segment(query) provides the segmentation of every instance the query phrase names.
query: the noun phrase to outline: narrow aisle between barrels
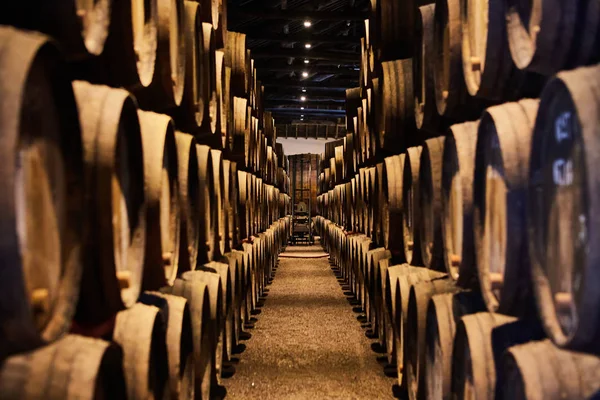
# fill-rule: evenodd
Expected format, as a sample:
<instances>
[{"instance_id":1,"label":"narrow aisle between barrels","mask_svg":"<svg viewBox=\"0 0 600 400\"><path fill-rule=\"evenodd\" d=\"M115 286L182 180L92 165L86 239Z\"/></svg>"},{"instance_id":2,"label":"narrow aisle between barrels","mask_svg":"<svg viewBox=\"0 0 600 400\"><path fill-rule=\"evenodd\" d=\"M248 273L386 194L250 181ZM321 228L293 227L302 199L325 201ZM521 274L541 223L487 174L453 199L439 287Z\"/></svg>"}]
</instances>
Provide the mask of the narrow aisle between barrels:
<instances>
[{"instance_id":1,"label":"narrow aisle between barrels","mask_svg":"<svg viewBox=\"0 0 600 400\"><path fill-rule=\"evenodd\" d=\"M396 380L384 376L382 365L376 360L380 355L371 350L371 341L365 335L332 270L327 256L319 245L311 246L290 246L280 257L276 275L254 329L250 331L253 337L245 343L247 348L239 357L235 375L226 381L227 399L317 399L332 398L359 399L392 398L392 387Z\"/></svg>"}]
</instances>

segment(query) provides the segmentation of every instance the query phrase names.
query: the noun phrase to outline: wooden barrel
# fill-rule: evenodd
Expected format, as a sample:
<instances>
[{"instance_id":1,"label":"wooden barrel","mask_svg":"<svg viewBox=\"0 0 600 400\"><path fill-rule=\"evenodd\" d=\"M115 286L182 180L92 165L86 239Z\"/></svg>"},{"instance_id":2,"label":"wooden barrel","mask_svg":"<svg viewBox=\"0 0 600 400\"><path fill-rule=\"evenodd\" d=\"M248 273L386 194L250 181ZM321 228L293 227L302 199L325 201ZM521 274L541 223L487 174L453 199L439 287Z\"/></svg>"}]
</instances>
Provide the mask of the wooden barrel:
<instances>
[{"instance_id":1,"label":"wooden barrel","mask_svg":"<svg viewBox=\"0 0 600 400\"><path fill-rule=\"evenodd\" d=\"M58 338L68 331L77 303L82 271L82 243L85 239L84 188L86 180L83 163L81 135L73 91L65 71L65 64L57 49L41 34L27 33L6 27L0 27L0 70L4 71L0 77L2 142L1 151L7 166L3 169L0 203L4 206L0 222L2 233L0 256L7 276L3 279L7 289L1 291L0 298L0 359L12 353L25 351Z\"/></svg>"},{"instance_id":2,"label":"wooden barrel","mask_svg":"<svg viewBox=\"0 0 600 400\"><path fill-rule=\"evenodd\" d=\"M451 398L452 369L452 356L453 346L456 330L456 324L462 316L482 311L485 307L479 294L474 292L461 292L457 293L435 294L428 303L425 327L425 366L424 375L420 375L424 382L424 397L428 400L443 400Z\"/></svg>"},{"instance_id":3,"label":"wooden barrel","mask_svg":"<svg viewBox=\"0 0 600 400\"><path fill-rule=\"evenodd\" d=\"M58 40L68 59L73 60L78 60L92 56L99 56L103 51L105 42L109 33L110 17L111 8L115 7L112 0L88 3L73 1L41 1L34 4L7 2L0 6L0 24L17 26L26 29L47 33Z\"/></svg>"},{"instance_id":4,"label":"wooden barrel","mask_svg":"<svg viewBox=\"0 0 600 400\"><path fill-rule=\"evenodd\" d=\"M434 22L435 4L429 4L419 8L418 14L416 19L415 34L415 54L413 59L414 101L415 111L414 111L416 127L420 130L424 130L430 132L438 132L443 122L437 110L435 89L434 72L434 61L435 57L434 50Z\"/></svg>"},{"instance_id":5,"label":"wooden barrel","mask_svg":"<svg viewBox=\"0 0 600 400\"><path fill-rule=\"evenodd\" d=\"M483 115L480 121L476 151L474 182L474 226L475 244L479 282L482 294L489 310L506 314L521 314L528 310L528 299L531 294L531 284L526 237L526 192L529 182L529 165L532 133L539 102L538 100L523 100L517 103L509 103L489 108Z\"/></svg>"},{"instance_id":6,"label":"wooden barrel","mask_svg":"<svg viewBox=\"0 0 600 400\"><path fill-rule=\"evenodd\" d=\"M221 255L225 253L225 246L226 238L225 229L226 217L224 207L225 209L225 186L224 177L223 156L221 151L212 149L211 151L211 155L213 166L212 170L213 174L214 190L212 194L212 200L216 219L214 223L215 249L214 260L218 259Z\"/></svg>"},{"instance_id":7,"label":"wooden barrel","mask_svg":"<svg viewBox=\"0 0 600 400\"><path fill-rule=\"evenodd\" d=\"M158 31L158 2L150 2L142 0L133 0L129 1L115 1L111 3L110 30L102 56L106 69L106 78L114 85L136 88L147 87L152 83L157 55Z\"/></svg>"},{"instance_id":8,"label":"wooden barrel","mask_svg":"<svg viewBox=\"0 0 600 400\"><path fill-rule=\"evenodd\" d=\"M475 118L479 115L482 108L477 101L469 97L463 75L461 15L461 0L437 0L435 5L434 26L434 58L430 61L434 66L434 76L437 110L440 115L461 121Z\"/></svg>"},{"instance_id":9,"label":"wooden barrel","mask_svg":"<svg viewBox=\"0 0 600 400\"><path fill-rule=\"evenodd\" d=\"M250 178L248 173L244 171L238 171L238 195L237 212L240 217L240 238L244 239L250 236L249 230L250 224L250 203L249 199L250 193Z\"/></svg>"},{"instance_id":10,"label":"wooden barrel","mask_svg":"<svg viewBox=\"0 0 600 400\"><path fill-rule=\"evenodd\" d=\"M415 1L406 1L400 2L393 0L377 0L375 12L376 17L379 22L379 34L378 38L382 60L393 60L412 57L414 38L414 25L416 10Z\"/></svg>"},{"instance_id":11,"label":"wooden barrel","mask_svg":"<svg viewBox=\"0 0 600 400\"><path fill-rule=\"evenodd\" d=\"M225 225L225 252L231 252L238 244L239 240L239 218L237 206L237 170L236 163L223 159L224 185L224 203Z\"/></svg>"},{"instance_id":12,"label":"wooden barrel","mask_svg":"<svg viewBox=\"0 0 600 400\"><path fill-rule=\"evenodd\" d=\"M585 399L597 398L600 388L600 380L598 375L600 360L598 356L562 350L558 348L549 340L542 340L514 346L508 349L503 358L500 366L502 379L497 390L497 399L536 400Z\"/></svg>"},{"instance_id":13,"label":"wooden barrel","mask_svg":"<svg viewBox=\"0 0 600 400\"><path fill-rule=\"evenodd\" d=\"M508 0L506 4L505 17L509 45L512 58L518 68L531 70L546 75L551 75L565 67L570 61L572 45L575 38L575 31L578 24L586 26L586 18L578 22L578 2L570 2L561 6L561 13L551 13L550 10L555 10L558 4L552 1L542 1L528 2L520 0ZM595 19L594 25L598 24L598 16L589 16ZM589 31L585 34L592 36ZM592 40L589 36L587 40Z\"/></svg>"},{"instance_id":14,"label":"wooden barrel","mask_svg":"<svg viewBox=\"0 0 600 400\"><path fill-rule=\"evenodd\" d=\"M236 277L232 281L233 302L232 306L233 312L233 342L233 346L238 346L240 343L244 320L244 303L247 287L247 280L244 253L238 250L233 250L233 251L224 255L223 261L227 261L229 264L229 268L234 271Z\"/></svg>"},{"instance_id":15,"label":"wooden barrel","mask_svg":"<svg viewBox=\"0 0 600 400\"><path fill-rule=\"evenodd\" d=\"M204 108L202 115L203 118L198 130L193 131L196 137L210 143L214 142L213 137L217 132L218 110L216 84L216 49L214 31L213 27L210 23L202 22L202 34L200 38L203 41L198 45L202 47L200 54L200 64L198 69L202 75L199 79L200 84L199 87L203 100L202 105Z\"/></svg>"},{"instance_id":16,"label":"wooden barrel","mask_svg":"<svg viewBox=\"0 0 600 400\"><path fill-rule=\"evenodd\" d=\"M240 169L248 170L252 167L251 150L251 137L247 122L247 99L238 97L233 97L232 110L233 116L232 139L232 158Z\"/></svg>"},{"instance_id":17,"label":"wooden barrel","mask_svg":"<svg viewBox=\"0 0 600 400\"><path fill-rule=\"evenodd\" d=\"M382 322L380 313L381 309L381 287L376 278L379 274L377 272L379 268L379 261L383 259L389 259L392 255L383 247L369 250L366 255L365 263L362 264L363 269L362 272L363 280L362 284L364 287L363 291L365 294L365 311L367 318L371 324L371 328L374 334L377 335L379 331L379 326Z\"/></svg>"},{"instance_id":18,"label":"wooden barrel","mask_svg":"<svg viewBox=\"0 0 600 400\"><path fill-rule=\"evenodd\" d=\"M447 132L444 147L441 182L442 190L442 221L444 256L444 265L451 279L457 280L459 285L463 287L472 287L476 285L477 274L474 267L475 259L475 254L473 230L473 181L478 122L468 122L452 125Z\"/></svg>"},{"instance_id":19,"label":"wooden barrel","mask_svg":"<svg viewBox=\"0 0 600 400\"><path fill-rule=\"evenodd\" d=\"M172 287L161 288L161 292L185 298L189 307L192 327L193 347L193 353L195 368L194 390L195 395L203 399L209 399L211 391L212 382L214 374L214 366L213 359L215 338L214 333L215 329L211 317L211 302L208 287L206 283L198 280L188 281L177 279Z\"/></svg>"},{"instance_id":20,"label":"wooden barrel","mask_svg":"<svg viewBox=\"0 0 600 400\"><path fill-rule=\"evenodd\" d=\"M226 73L224 61L225 52L222 50L217 50L215 53L215 83L217 104L216 111L216 136L214 142L213 147L218 148L225 148L227 141L227 122L225 92L225 87Z\"/></svg>"},{"instance_id":21,"label":"wooden barrel","mask_svg":"<svg viewBox=\"0 0 600 400\"><path fill-rule=\"evenodd\" d=\"M200 190L199 186L198 163L196 148L196 143L192 135L177 131L175 134L177 148L179 189L180 207L181 213L179 257L179 266L178 271L183 272L196 269L198 253L199 225L199 196Z\"/></svg>"},{"instance_id":22,"label":"wooden barrel","mask_svg":"<svg viewBox=\"0 0 600 400\"><path fill-rule=\"evenodd\" d=\"M353 118L357 116L358 107L360 107L362 103L361 98L361 87L351 88L346 90L346 128L348 132L356 133L353 125Z\"/></svg>"},{"instance_id":23,"label":"wooden barrel","mask_svg":"<svg viewBox=\"0 0 600 400\"><path fill-rule=\"evenodd\" d=\"M118 313L115 320L115 327L112 340L123 348L123 363L127 393L127 398L162 399L165 391L168 387L169 368L168 361L166 341L168 306L162 308L138 303L129 309Z\"/></svg>"},{"instance_id":24,"label":"wooden barrel","mask_svg":"<svg viewBox=\"0 0 600 400\"><path fill-rule=\"evenodd\" d=\"M408 143L409 135L415 129L414 110L413 73L413 63L412 59L391 61L382 63L382 68L383 74L380 82L382 97L382 122L381 131L383 136L379 138L382 149L395 153L404 150L404 146Z\"/></svg>"},{"instance_id":25,"label":"wooden barrel","mask_svg":"<svg viewBox=\"0 0 600 400\"><path fill-rule=\"evenodd\" d=\"M64 399L97 398L98 393L111 399L125 400L127 396L123 368L123 353L120 347L116 344L101 340L75 335L68 335L55 342L32 352L14 356L4 360L0 373L0 389L3 399L12 400L53 399Z\"/></svg>"},{"instance_id":26,"label":"wooden barrel","mask_svg":"<svg viewBox=\"0 0 600 400\"><path fill-rule=\"evenodd\" d=\"M462 398L469 397L486 400L493 400L496 386L496 369L492 339L492 330L506 324L514 322L516 318L503 315L483 312L464 316L457 322L454 345L452 355L452 374L451 391L453 398Z\"/></svg>"},{"instance_id":27,"label":"wooden barrel","mask_svg":"<svg viewBox=\"0 0 600 400\"><path fill-rule=\"evenodd\" d=\"M135 91L136 98L142 108L150 110L162 110L171 109L180 105L182 100L184 87L186 60L185 26L186 22L184 0L157 0L157 30L156 63L151 83L148 88L142 88Z\"/></svg>"},{"instance_id":28,"label":"wooden barrel","mask_svg":"<svg viewBox=\"0 0 600 400\"><path fill-rule=\"evenodd\" d=\"M213 339L212 344L212 364L214 367L212 378L212 385L221 385L221 378L223 362L224 339L225 327L225 316L223 312L224 308L225 295L222 288L221 277L214 269L199 266L199 270L186 272L182 276L182 280L190 282L194 282L199 281L205 283L210 301L210 316L213 330L212 335Z\"/></svg>"},{"instance_id":29,"label":"wooden barrel","mask_svg":"<svg viewBox=\"0 0 600 400\"><path fill-rule=\"evenodd\" d=\"M437 270L444 270L442 224L442 197L441 182L445 137L438 137L426 140L423 144L420 161L419 176L419 188L418 199L421 218L418 241L420 241L421 257L424 266Z\"/></svg>"},{"instance_id":30,"label":"wooden barrel","mask_svg":"<svg viewBox=\"0 0 600 400\"><path fill-rule=\"evenodd\" d=\"M394 259L401 258L401 262L404 258L404 247L402 242L403 236L401 229L402 225L402 191L403 163L405 154L385 158L382 186L381 190L383 194L383 204L381 204L381 230L383 238L383 246L391 252Z\"/></svg>"},{"instance_id":31,"label":"wooden barrel","mask_svg":"<svg viewBox=\"0 0 600 400\"><path fill-rule=\"evenodd\" d=\"M548 85L543 93L532 139L527 210L532 274L538 310L548 336L559 346L598 354L599 349L597 335L600 322L593 311L600 302L599 279L596 273L596 247L592 244L597 234L594 223L598 208L595 194L596 181L594 155L598 146L596 121L600 119L596 107L591 107L598 102L594 89L597 82L598 66L559 73Z\"/></svg>"},{"instance_id":32,"label":"wooden barrel","mask_svg":"<svg viewBox=\"0 0 600 400\"><path fill-rule=\"evenodd\" d=\"M418 201L419 184L420 157L422 150L422 146L408 148L405 154L402 182L402 206L403 213L402 218L404 251L405 259L412 265L419 265L422 263L421 256L421 252L418 239L420 235L419 231L420 213Z\"/></svg>"},{"instance_id":33,"label":"wooden barrel","mask_svg":"<svg viewBox=\"0 0 600 400\"><path fill-rule=\"evenodd\" d=\"M452 280L445 278L436 280L421 282L411 285L407 308L406 325L407 329L404 333L404 338L403 342L404 348L404 365L406 377L408 396L411 400L424 398L425 390L425 370L426 366L425 349L425 333L427 318L427 311L430 300L434 295L448 293L453 293L457 291L457 288Z\"/></svg>"},{"instance_id":34,"label":"wooden barrel","mask_svg":"<svg viewBox=\"0 0 600 400\"><path fill-rule=\"evenodd\" d=\"M218 227L218 218L216 201L215 196L215 175L213 171L214 165L212 158L212 151L208 146L202 145L196 145L197 156L198 160L198 170L200 194L199 197L199 236L198 255L197 264L203 264L215 260L215 256L219 251L218 247L219 243L216 234Z\"/></svg>"},{"instance_id":35,"label":"wooden barrel","mask_svg":"<svg viewBox=\"0 0 600 400\"><path fill-rule=\"evenodd\" d=\"M145 292L140 298L140 302L150 306L163 307L165 302L168 312L168 316L166 322L166 334L167 354L169 370L168 387L170 398L175 399L185 399L193 397L194 391L195 369L193 350L193 344L192 321L187 300L184 297L165 294L158 292Z\"/></svg>"},{"instance_id":36,"label":"wooden barrel","mask_svg":"<svg viewBox=\"0 0 600 400\"><path fill-rule=\"evenodd\" d=\"M106 320L124 307L130 307L136 302L146 273L156 275L156 269L143 269L146 237L146 217L143 151L139 120L134 99L124 90L77 81L73 85L82 123L82 136L84 148L87 206L90 214L88 218L89 230L86 238L85 255L86 268L82 279L82 289L76 319L82 323L97 323ZM158 274L164 279L163 270ZM156 279L148 276L149 281Z\"/></svg>"},{"instance_id":37,"label":"wooden barrel","mask_svg":"<svg viewBox=\"0 0 600 400\"><path fill-rule=\"evenodd\" d=\"M246 97L248 94L248 83L246 73L247 62L246 57L246 34L235 32L231 31L227 33L226 64L231 66L231 96Z\"/></svg>"},{"instance_id":38,"label":"wooden barrel","mask_svg":"<svg viewBox=\"0 0 600 400\"><path fill-rule=\"evenodd\" d=\"M203 266L202 269L208 271L217 273L221 278L221 287L223 295L222 308L222 313L224 322L223 331L223 342L222 355L224 360L230 362L233 354L233 315L234 317L233 308L235 291L234 287L234 283L236 280L236 270L230 267L229 263L217 262L213 261Z\"/></svg>"},{"instance_id":39,"label":"wooden barrel","mask_svg":"<svg viewBox=\"0 0 600 400\"><path fill-rule=\"evenodd\" d=\"M150 290L157 290L166 283L172 285L177 276L179 261L180 231L180 206L177 151L173 121L168 116L144 111L138 111L144 156L144 180L146 207L146 238L144 258L144 279L142 283L142 288Z\"/></svg>"}]
</instances>

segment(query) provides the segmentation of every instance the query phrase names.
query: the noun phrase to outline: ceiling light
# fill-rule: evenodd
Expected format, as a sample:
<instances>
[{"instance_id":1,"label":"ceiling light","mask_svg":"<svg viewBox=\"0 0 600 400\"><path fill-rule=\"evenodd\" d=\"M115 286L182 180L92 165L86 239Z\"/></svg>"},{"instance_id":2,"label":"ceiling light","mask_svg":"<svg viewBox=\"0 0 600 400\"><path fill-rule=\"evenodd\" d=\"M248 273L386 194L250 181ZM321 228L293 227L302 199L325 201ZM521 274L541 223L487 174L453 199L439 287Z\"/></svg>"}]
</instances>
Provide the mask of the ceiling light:
<instances>
[{"instance_id":1,"label":"ceiling light","mask_svg":"<svg viewBox=\"0 0 600 400\"><path fill-rule=\"evenodd\" d=\"M307 28L312 26L312 22L308 20L305 20L303 24L304 24L305 28L306 26Z\"/></svg>"},{"instance_id":2,"label":"ceiling light","mask_svg":"<svg viewBox=\"0 0 600 400\"><path fill-rule=\"evenodd\" d=\"M306 43L305 46L306 49L309 49L313 46L309 43Z\"/></svg>"},{"instance_id":3,"label":"ceiling light","mask_svg":"<svg viewBox=\"0 0 600 400\"><path fill-rule=\"evenodd\" d=\"M301 107L301 110L304 110L305 108L306 107Z\"/></svg>"},{"instance_id":4,"label":"ceiling light","mask_svg":"<svg viewBox=\"0 0 600 400\"><path fill-rule=\"evenodd\" d=\"M301 96L300 99L302 101L306 101L306 96Z\"/></svg>"},{"instance_id":5,"label":"ceiling light","mask_svg":"<svg viewBox=\"0 0 600 400\"><path fill-rule=\"evenodd\" d=\"M305 115L301 115L302 119L304 116Z\"/></svg>"},{"instance_id":6,"label":"ceiling light","mask_svg":"<svg viewBox=\"0 0 600 400\"><path fill-rule=\"evenodd\" d=\"M307 71L303 71L302 73L302 77L307 78L309 74L308 73Z\"/></svg>"},{"instance_id":7,"label":"ceiling light","mask_svg":"<svg viewBox=\"0 0 600 400\"><path fill-rule=\"evenodd\" d=\"M309 64L310 61L307 59L305 59L304 62L305 64Z\"/></svg>"},{"instance_id":8,"label":"ceiling light","mask_svg":"<svg viewBox=\"0 0 600 400\"><path fill-rule=\"evenodd\" d=\"M302 92L305 93L306 93L307 90L306 89L302 89Z\"/></svg>"}]
</instances>

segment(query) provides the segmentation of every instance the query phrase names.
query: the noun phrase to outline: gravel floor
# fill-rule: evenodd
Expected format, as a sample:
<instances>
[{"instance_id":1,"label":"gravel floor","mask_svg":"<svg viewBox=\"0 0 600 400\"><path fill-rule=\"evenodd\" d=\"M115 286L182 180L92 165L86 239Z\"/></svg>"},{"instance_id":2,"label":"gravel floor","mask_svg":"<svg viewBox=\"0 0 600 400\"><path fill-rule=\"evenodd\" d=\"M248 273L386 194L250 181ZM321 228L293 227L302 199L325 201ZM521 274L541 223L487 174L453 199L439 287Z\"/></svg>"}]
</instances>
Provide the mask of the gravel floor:
<instances>
[{"instance_id":1,"label":"gravel floor","mask_svg":"<svg viewBox=\"0 0 600 400\"><path fill-rule=\"evenodd\" d=\"M246 350L237 356L236 374L224 381L227 391L227 399L376 399L393 398L392 389L395 380L384 375L382 365L377 359L382 356L371 350L371 345L374 341L367 338L330 267L328 258L307 259L297 258L281 258L277 272L264 306L254 329L250 331L253 337L246 341ZM322 251L318 246L304 247L302 251ZM299 247L288 247L289 252L298 251Z\"/></svg>"}]
</instances>

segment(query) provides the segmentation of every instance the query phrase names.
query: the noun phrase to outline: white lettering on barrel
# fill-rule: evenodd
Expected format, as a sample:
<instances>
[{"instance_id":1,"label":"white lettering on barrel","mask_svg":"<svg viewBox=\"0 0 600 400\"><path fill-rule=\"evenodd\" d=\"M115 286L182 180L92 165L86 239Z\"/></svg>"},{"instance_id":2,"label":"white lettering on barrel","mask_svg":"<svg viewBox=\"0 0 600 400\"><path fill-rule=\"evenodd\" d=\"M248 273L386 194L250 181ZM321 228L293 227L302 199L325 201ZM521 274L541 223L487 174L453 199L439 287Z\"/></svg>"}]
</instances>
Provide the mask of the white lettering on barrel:
<instances>
[{"instance_id":1,"label":"white lettering on barrel","mask_svg":"<svg viewBox=\"0 0 600 400\"><path fill-rule=\"evenodd\" d=\"M563 159L556 159L553 164L553 175L554 183L558 185L563 186L572 184L573 180L573 175L572 164L571 160L567 161Z\"/></svg>"},{"instance_id":2,"label":"white lettering on barrel","mask_svg":"<svg viewBox=\"0 0 600 400\"><path fill-rule=\"evenodd\" d=\"M572 116L572 112L564 112L559 115L555 121L555 136L558 143L564 140L572 138L571 136L569 128Z\"/></svg>"}]
</instances>

